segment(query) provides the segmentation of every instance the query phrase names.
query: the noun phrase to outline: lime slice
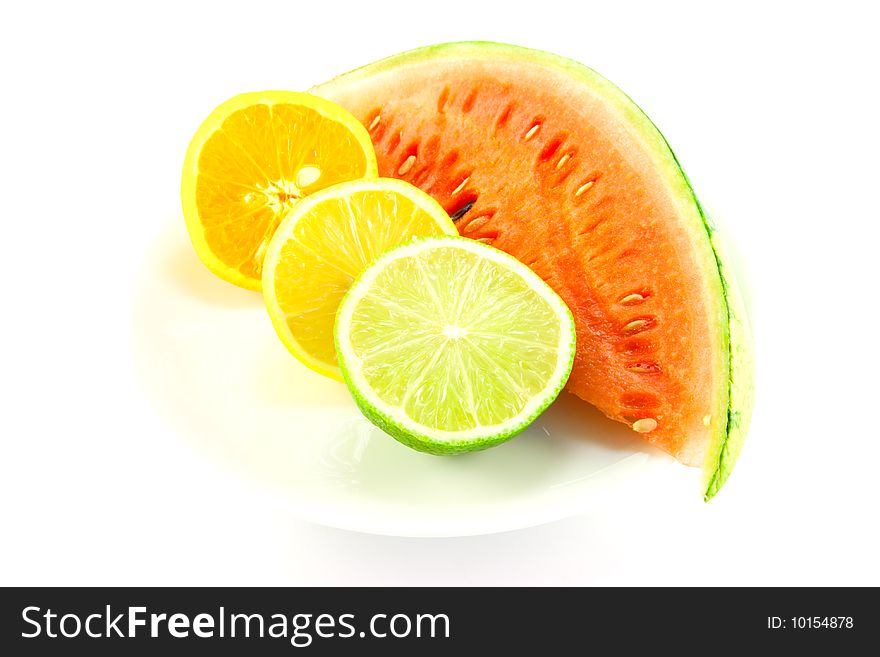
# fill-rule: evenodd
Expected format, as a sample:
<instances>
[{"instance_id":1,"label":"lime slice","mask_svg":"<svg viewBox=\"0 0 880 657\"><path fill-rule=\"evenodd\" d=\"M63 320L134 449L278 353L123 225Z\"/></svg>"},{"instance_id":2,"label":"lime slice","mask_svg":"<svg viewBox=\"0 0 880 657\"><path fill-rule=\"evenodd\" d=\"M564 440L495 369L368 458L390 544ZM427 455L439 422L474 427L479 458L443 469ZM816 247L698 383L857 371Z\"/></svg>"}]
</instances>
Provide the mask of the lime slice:
<instances>
[{"instance_id":1,"label":"lime slice","mask_svg":"<svg viewBox=\"0 0 880 657\"><path fill-rule=\"evenodd\" d=\"M516 259L492 247L462 237L435 237L416 240L385 253L363 272L340 304L334 329L339 366L358 406L369 420L403 443L417 450L438 454L450 454L489 448L515 435L531 423L560 393L571 371L575 349L575 328L571 313L559 296L540 278Z\"/></svg>"}]
</instances>

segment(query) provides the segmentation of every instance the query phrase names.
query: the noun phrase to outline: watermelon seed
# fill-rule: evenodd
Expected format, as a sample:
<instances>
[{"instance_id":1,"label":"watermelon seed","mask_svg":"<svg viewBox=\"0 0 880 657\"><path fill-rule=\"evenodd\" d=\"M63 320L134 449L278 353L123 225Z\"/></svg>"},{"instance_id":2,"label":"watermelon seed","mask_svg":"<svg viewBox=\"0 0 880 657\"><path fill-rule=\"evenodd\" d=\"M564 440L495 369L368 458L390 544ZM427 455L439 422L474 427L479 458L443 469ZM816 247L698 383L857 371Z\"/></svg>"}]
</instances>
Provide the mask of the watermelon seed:
<instances>
[{"instance_id":1,"label":"watermelon seed","mask_svg":"<svg viewBox=\"0 0 880 657\"><path fill-rule=\"evenodd\" d=\"M487 223L491 219L490 215L485 214L474 218L463 228L463 233L471 233L476 231Z\"/></svg>"},{"instance_id":2,"label":"watermelon seed","mask_svg":"<svg viewBox=\"0 0 880 657\"><path fill-rule=\"evenodd\" d=\"M453 196L457 194L462 191L465 186L468 182L470 178L469 176L465 178L464 178L460 184L453 191L451 195Z\"/></svg>"},{"instance_id":3,"label":"watermelon seed","mask_svg":"<svg viewBox=\"0 0 880 657\"><path fill-rule=\"evenodd\" d=\"M476 201L475 200L471 200L453 213L450 216L453 222L457 221L460 219L472 208Z\"/></svg>"},{"instance_id":4,"label":"watermelon seed","mask_svg":"<svg viewBox=\"0 0 880 657\"><path fill-rule=\"evenodd\" d=\"M627 306L637 305L641 303L645 300L645 296L641 294L637 293L632 293L621 298L618 303L622 305L629 305Z\"/></svg>"},{"instance_id":5,"label":"watermelon seed","mask_svg":"<svg viewBox=\"0 0 880 657\"><path fill-rule=\"evenodd\" d=\"M711 421L711 414L706 414L702 419L704 426L709 426Z\"/></svg>"},{"instance_id":6,"label":"watermelon seed","mask_svg":"<svg viewBox=\"0 0 880 657\"><path fill-rule=\"evenodd\" d=\"M539 130L541 126L541 122L535 122L526 133L524 137L524 141L527 141L533 137Z\"/></svg>"},{"instance_id":7,"label":"watermelon seed","mask_svg":"<svg viewBox=\"0 0 880 657\"><path fill-rule=\"evenodd\" d=\"M636 432L643 433L647 433L652 431L657 428L658 424L654 418L643 418L633 423L632 427Z\"/></svg>"},{"instance_id":8,"label":"watermelon seed","mask_svg":"<svg viewBox=\"0 0 880 657\"><path fill-rule=\"evenodd\" d=\"M575 195L577 197L581 196L585 192L596 182L591 180L583 184L576 190Z\"/></svg>"},{"instance_id":9,"label":"watermelon seed","mask_svg":"<svg viewBox=\"0 0 880 657\"><path fill-rule=\"evenodd\" d=\"M374 130L376 126L380 123L381 117L381 115L376 115L375 117L370 124L368 128L369 132L370 131Z\"/></svg>"},{"instance_id":10,"label":"watermelon seed","mask_svg":"<svg viewBox=\"0 0 880 657\"><path fill-rule=\"evenodd\" d=\"M562 156L558 162L557 161L556 168L557 170L561 169L570 158L570 154L567 153Z\"/></svg>"},{"instance_id":11,"label":"watermelon seed","mask_svg":"<svg viewBox=\"0 0 880 657\"><path fill-rule=\"evenodd\" d=\"M415 164L416 160L416 155L409 155L400 166L398 169L397 174L402 176L409 172Z\"/></svg>"},{"instance_id":12,"label":"watermelon seed","mask_svg":"<svg viewBox=\"0 0 880 657\"><path fill-rule=\"evenodd\" d=\"M475 241L484 243L488 245L493 243L495 239L494 237L481 237L483 238L479 238Z\"/></svg>"},{"instance_id":13,"label":"watermelon seed","mask_svg":"<svg viewBox=\"0 0 880 657\"><path fill-rule=\"evenodd\" d=\"M647 317L645 318L638 318L633 320L626 324L623 328L624 333L629 334L633 334L641 332L651 328L657 323L653 317Z\"/></svg>"}]
</instances>

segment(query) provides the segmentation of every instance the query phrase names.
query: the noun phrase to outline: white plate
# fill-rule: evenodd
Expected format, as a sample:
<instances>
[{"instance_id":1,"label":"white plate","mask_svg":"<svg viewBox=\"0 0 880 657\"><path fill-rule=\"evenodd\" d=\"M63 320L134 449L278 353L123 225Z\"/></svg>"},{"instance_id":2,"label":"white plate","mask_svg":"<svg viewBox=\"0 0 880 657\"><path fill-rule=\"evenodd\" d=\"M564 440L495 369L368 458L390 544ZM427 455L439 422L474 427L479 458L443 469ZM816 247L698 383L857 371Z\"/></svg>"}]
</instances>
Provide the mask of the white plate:
<instances>
[{"instance_id":1,"label":"white plate","mask_svg":"<svg viewBox=\"0 0 880 657\"><path fill-rule=\"evenodd\" d=\"M411 536L455 536L491 533L537 525L588 510L596 502L646 484L648 473L681 476L683 469L666 456L648 448L628 428L607 419L591 407L566 392L525 432L493 450L454 457L438 457L413 451L384 434L361 416L343 384L313 373L289 355L275 335L258 293L239 289L216 278L197 260L180 218L168 225L150 248L135 297L132 350L147 396L181 437L237 473L278 492L303 518L326 525L372 533Z\"/></svg>"}]
</instances>

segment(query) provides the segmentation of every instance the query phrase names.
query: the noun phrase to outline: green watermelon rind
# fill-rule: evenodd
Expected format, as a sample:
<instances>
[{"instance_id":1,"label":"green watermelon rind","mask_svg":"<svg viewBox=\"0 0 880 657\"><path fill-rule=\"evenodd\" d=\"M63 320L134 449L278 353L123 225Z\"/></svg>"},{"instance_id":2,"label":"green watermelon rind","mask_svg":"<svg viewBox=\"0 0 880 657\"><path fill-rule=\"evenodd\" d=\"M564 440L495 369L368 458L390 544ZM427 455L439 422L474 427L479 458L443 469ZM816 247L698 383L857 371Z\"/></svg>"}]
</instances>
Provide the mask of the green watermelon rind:
<instances>
[{"instance_id":1,"label":"green watermelon rind","mask_svg":"<svg viewBox=\"0 0 880 657\"><path fill-rule=\"evenodd\" d=\"M687 187L690 196L700 216L711 245L723 292L723 297L726 307L726 339L728 347L728 396L726 429L709 447L704 466L705 478L704 500L708 502L719 492L731 474L744 445L750 424L754 401L754 370L753 339L744 301L731 264L719 232L700 202L691 183L678 158L663 134L644 112L630 98L626 96L663 141Z\"/></svg>"},{"instance_id":2,"label":"green watermelon rind","mask_svg":"<svg viewBox=\"0 0 880 657\"><path fill-rule=\"evenodd\" d=\"M635 102L615 85L593 70L577 61L543 51L488 41L446 43L424 47L398 54L344 74L311 89L311 93L330 96L334 84L347 85L408 63L436 57L496 57L540 63L563 72L576 81L581 81L615 107L625 120L625 125L635 128L654 156L657 163L667 174L666 179L677 193L679 199L692 207L700 221L691 226L695 240L701 233L706 235L706 270L717 272L717 281L709 281L718 321L721 326L722 349L726 343L727 393L727 425L712 437L704 463L704 498L707 502L719 491L729 477L745 441L754 401L754 364L751 334L741 294L717 231L700 203L688 178L663 134Z\"/></svg>"},{"instance_id":3,"label":"green watermelon rind","mask_svg":"<svg viewBox=\"0 0 880 657\"><path fill-rule=\"evenodd\" d=\"M711 227L707 220L710 236L725 294L725 299L728 305L728 340L730 353L729 360L730 369L729 374L728 412L726 435L711 446L713 450L707 459L707 481L704 499L708 501L717 494L729 477L744 445L750 424L754 403L754 362L752 333L741 292L717 230Z\"/></svg>"}]
</instances>

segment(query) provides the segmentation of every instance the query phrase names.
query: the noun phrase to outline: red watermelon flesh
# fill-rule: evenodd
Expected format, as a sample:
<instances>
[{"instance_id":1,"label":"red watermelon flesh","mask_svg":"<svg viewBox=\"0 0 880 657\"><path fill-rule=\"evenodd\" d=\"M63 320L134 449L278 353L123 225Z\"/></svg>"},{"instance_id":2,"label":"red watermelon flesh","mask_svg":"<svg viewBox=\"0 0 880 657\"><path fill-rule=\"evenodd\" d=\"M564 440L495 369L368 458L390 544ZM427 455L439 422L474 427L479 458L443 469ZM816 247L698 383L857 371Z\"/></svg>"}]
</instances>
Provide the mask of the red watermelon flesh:
<instances>
[{"instance_id":1,"label":"red watermelon flesh","mask_svg":"<svg viewBox=\"0 0 880 657\"><path fill-rule=\"evenodd\" d=\"M430 47L396 56L342 76L312 90L346 107L368 127L376 150L380 175L405 179L435 197L456 221L460 233L513 254L547 281L569 305L577 324L578 349L568 389L687 464L706 466L708 499L728 476L744 438L751 398L750 365L743 326L734 311L733 283L714 247L713 232L671 150L651 122L622 92L590 69L554 55L500 44L464 43Z\"/></svg>"}]
</instances>

